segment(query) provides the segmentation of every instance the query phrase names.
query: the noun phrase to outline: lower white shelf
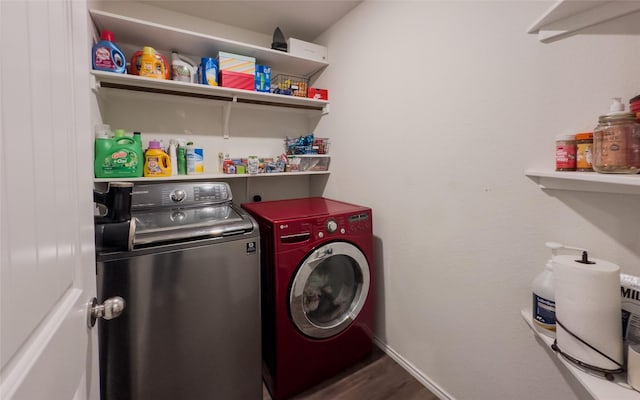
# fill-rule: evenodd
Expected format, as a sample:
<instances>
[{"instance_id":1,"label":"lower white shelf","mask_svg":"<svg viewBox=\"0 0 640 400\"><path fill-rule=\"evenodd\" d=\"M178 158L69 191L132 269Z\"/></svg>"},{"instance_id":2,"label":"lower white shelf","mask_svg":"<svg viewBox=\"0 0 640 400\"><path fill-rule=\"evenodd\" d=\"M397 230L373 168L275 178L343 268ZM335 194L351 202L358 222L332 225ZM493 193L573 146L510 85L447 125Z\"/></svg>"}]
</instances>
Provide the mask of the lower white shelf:
<instances>
[{"instance_id":1,"label":"lower white shelf","mask_svg":"<svg viewBox=\"0 0 640 400\"><path fill-rule=\"evenodd\" d=\"M614 381L609 381L600 375L596 375L581 369L577 367L552 350L551 347L554 341L553 332L545 330L534 325L532 321L532 310L524 309L520 312L523 318L534 332L547 346L547 350L559 358L562 363L569 371L586 389L596 400L640 400L640 393L632 389L627 383L625 374L619 375L615 377Z\"/></svg>"},{"instance_id":2,"label":"lower white shelf","mask_svg":"<svg viewBox=\"0 0 640 400\"><path fill-rule=\"evenodd\" d=\"M296 176L305 175L325 175L330 174L330 171L307 171L303 172L266 173L254 174L223 174L219 173L209 174L182 175L163 177L149 177L127 178L94 178L94 182L116 182L120 181L135 182L177 181L186 180L207 180L230 179L264 178L271 177Z\"/></svg>"}]
</instances>

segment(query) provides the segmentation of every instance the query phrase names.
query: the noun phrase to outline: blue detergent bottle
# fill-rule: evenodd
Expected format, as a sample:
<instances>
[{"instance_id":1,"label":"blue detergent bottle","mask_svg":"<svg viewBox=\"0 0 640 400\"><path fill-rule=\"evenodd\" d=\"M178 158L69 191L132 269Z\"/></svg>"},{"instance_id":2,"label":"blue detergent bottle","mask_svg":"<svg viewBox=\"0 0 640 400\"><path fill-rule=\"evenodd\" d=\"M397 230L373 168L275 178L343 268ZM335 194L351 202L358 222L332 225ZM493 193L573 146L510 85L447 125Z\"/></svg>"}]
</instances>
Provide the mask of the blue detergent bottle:
<instances>
[{"instance_id":1,"label":"blue detergent bottle","mask_svg":"<svg viewBox=\"0 0 640 400\"><path fill-rule=\"evenodd\" d=\"M99 41L92 47L92 66L94 70L105 71L119 73L126 73L126 59L123 52L115 45L113 33L107 30L102 30L100 41Z\"/></svg>"}]
</instances>

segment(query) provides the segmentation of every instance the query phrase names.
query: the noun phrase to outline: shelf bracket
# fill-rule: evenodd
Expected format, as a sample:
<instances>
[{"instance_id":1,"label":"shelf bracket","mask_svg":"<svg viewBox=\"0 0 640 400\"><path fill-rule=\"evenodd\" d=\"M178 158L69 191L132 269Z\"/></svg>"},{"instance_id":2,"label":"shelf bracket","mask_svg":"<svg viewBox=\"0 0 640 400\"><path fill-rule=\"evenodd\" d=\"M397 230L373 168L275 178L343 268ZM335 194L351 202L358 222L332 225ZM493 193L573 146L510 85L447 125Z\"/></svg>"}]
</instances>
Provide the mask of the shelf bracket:
<instances>
[{"instance_id":1,"label":"shelf bracket","mask_svg":"<svg viewBox=\"0 0 640 400\"><path fill-rule=\"evenodd\" d=\"M91 87L93 92L97 94L101 86L100 83L100 81L96 79L96 77L92 75L90 75L90 87Z\"/></svg>"},{"instance_id":2,"label":"shelf bracket","mask_svg":"<svg viewBox=\"0 0 640 400\"><path fill-rule=\"evenodd\" d=\"M229 139L229 123L231 111L231 108L233 103L237 103L237 96L233 96L232 101L225 104L223 110L224 115L223 116L223 138L225 139Z\"/></svg>"},{"instance_id":3,"label":"shelf bracket","mask_svg":"<svg viewBox=\"0 0 640 400\"><path fill-rule=\"evenodd\" d=\"M327 104L323 107L322 112L322 116L328 115L329 113L330 104Z\"/></svg>"}]
</instances>

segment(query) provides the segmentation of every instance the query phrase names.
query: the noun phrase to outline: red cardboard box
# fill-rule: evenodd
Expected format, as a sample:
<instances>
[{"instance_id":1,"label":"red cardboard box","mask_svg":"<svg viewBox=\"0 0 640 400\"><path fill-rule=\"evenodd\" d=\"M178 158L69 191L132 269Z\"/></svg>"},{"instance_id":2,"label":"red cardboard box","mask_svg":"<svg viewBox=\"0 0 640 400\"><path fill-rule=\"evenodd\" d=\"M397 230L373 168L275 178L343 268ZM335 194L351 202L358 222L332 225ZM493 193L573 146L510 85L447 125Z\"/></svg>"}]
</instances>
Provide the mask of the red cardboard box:
<instances>
[{"instance_id":1,"label":"red cardboard box","mask_svg":"<svg viewBox=\"0 0 640 400\"><path fill-rule=\"evenodd\" d=\"M222 70L220 73L220 86L224 87L242 89L254 91L255 89L255 75L251 74L242 73L231 71Z\"/></svg>"},{"instance_id":2,"label":"red cardboard box","mask_svg":"<svg viewBox=\"0 0 640 400\"><path fill-rule=\"evenodd\" d=\"M326 89L314 88L309 88L307 93L307 97L310 98L324 100L328 100L328 90Z\"/></svg>"}]
</instances>

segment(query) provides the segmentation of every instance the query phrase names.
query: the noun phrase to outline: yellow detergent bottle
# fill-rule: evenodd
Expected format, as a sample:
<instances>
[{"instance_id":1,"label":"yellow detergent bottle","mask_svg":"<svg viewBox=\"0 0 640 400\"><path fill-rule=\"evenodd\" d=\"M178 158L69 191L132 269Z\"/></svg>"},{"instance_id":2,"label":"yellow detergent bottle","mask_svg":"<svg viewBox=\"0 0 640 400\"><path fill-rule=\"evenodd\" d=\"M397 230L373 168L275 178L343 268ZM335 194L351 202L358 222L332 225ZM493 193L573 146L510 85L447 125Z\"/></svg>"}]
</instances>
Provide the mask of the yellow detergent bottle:
<instances>
[{"instance_id":1,"label":"yellow detergent bottle","mask_svg":"<svg viewBox=\"0 0 640 400\"><path fill-rule=\"evenodd\" d=\"M142 54L140 58L140 65L139 76L149 77L147 78L165 79L166 72L165 65L158 56L158 54L154 48L148 46L144 46Z\"/></svg>"},{"instance_id":2,"label":"yellow detergent bottle","mask_svg":"<svg viewBox=\"0 0 640 400\"><path fill-rule=\"evenodd\" d=\"M144 176L147 177L160 177L171 176L172 168L169 155L161 149L159 141L151 140L149 143L149 147L145 153Z\"/></svg>"}]
</instances>

